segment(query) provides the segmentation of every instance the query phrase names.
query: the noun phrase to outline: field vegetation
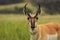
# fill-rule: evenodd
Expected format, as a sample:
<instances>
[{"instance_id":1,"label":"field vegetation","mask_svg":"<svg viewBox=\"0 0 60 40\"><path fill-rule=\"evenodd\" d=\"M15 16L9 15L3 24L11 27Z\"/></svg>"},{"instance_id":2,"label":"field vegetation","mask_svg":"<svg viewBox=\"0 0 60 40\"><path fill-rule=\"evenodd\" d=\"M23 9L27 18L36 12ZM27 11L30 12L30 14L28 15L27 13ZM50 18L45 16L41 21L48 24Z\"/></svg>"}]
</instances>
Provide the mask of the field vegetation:
<instances>
[{"instance_id":1,"label":"field vegetation","mask_svg":"<svg viewBox=\"0 0 60 40\"><path fill-rule=\"evenodd\" d=\"M28 34L30 34L29 29L29 27L27 19L27 15L14 14L0 14L0 40L29 40L30 39L30 35ZM60 15L49 15L43 16L39 15L38 25L39 24L44 24L50 22L55 22L60 23Z\"/></svg>"}]
</instances>

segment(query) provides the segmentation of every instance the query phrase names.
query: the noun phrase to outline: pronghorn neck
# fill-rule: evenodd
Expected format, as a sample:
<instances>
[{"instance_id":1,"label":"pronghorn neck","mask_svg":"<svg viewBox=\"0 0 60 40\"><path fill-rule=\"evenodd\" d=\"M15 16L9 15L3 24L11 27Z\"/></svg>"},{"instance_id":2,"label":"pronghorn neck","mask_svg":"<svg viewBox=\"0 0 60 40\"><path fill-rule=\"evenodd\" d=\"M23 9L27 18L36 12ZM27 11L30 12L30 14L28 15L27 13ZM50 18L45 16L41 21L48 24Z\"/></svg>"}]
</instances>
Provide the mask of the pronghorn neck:
<instances>
[{"instance_id":1,"label":"pronghorn neck","mask_svg":"<svg viewBox=\"0 0 60 40\"><path fill-rule=\"evenodd\" d=\"M35 32L36 33L31 33L30 38L30 40L36 40L37 38L37 33Z\"/></svg>"},{"instance_id":2,"label":"pronghorn neck","mask_svg":"<svg viewBox=\"0 0 60 40\"><path fill-rule=\"evenodd\" d=\"M33 35L36 35L37 33L37 31L35 30L30 32L32 36Z\"/></svg>"},{"instance_id":3,"label":"pronghorn neck","mask_svg":"<svg viewBox=\"0 0 60 40\"><path fill-rule=\"evenodd\" d=\"M37 29L33 30L31 30L30 35L30 40L36 40L37 38Z\"/></svg>"}]
</instances>

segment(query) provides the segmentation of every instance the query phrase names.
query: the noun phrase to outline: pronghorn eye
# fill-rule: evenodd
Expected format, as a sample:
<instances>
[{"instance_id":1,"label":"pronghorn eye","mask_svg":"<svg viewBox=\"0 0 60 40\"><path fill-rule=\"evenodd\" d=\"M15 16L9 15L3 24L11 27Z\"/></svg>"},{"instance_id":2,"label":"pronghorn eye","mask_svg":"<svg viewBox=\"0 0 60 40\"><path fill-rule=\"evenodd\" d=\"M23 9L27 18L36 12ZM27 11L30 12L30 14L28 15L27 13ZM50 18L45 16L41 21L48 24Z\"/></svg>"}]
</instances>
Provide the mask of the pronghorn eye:
<instances>
[{"instance_id":1,"label":"pronghorn eye","mask_svg":"<svg viewBox=\"0 0 60 40\"><path fill-rule=\"evenodd\" d=\"M29 20L29 16L27 19Z\"/></svg>"},{"instance_id":2,"label":"pronghorn eye","mask_svg":"<svg viewBox=\"0 0 60 40\"><path fill-rule=\"evenodd\" d=\"M38 17L35 18L38 20Z\"/></svg>"}]
</instances>

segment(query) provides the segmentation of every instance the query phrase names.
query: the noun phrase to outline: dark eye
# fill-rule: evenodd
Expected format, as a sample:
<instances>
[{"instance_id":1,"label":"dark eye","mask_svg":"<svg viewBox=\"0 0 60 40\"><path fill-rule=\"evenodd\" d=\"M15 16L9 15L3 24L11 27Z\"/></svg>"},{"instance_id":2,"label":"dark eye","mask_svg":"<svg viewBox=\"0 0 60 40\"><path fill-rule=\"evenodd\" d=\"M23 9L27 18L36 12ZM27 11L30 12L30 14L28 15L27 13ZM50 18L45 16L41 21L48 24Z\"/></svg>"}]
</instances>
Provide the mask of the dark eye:
<instances>
[{"instance_id":1,"label":"dark eye","mask_svg":"<svg viewBox=\"0 0 60 40\"><path fill-rule=\"evenodd\" d=\"M29 16L27 19L29 20Z\"/></svg>"},{"instance_id":2,"label":"dark eye","mask_svg":"<svg viewBox=\"0 0 60 40\"><path fill-rule=\"evenodd\" d=\"M38 20L38 17L35 18Z\"/></svg>"}]
</instances>

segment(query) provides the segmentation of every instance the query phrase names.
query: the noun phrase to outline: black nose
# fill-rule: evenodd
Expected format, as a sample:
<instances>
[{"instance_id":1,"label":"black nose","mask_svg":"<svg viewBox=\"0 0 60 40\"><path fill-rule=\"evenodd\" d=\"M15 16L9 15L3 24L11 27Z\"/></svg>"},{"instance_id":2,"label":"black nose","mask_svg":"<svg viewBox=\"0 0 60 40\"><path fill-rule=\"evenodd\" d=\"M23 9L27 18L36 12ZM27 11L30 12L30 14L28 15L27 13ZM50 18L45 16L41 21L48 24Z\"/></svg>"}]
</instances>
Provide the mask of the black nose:
<instances>
[{"instance_id":1,"label":"black nose","mask_svg":"<svg viewBox=\"0 0 60 40\"><path fill-rule=\"evenodd\" d=\"M31 28L35 28L35 25L32 25Z\"/></svg>"},{"instance_id":2,"label":"black nose","mask_svg":"<svg viewBox=\"0 0 60 40\"><path fill-rule=\"evenodd\" d=\"M34 30L35 26L33 26L35 25L31 26L31 29Z\"/></svg>"}]
</instances>

